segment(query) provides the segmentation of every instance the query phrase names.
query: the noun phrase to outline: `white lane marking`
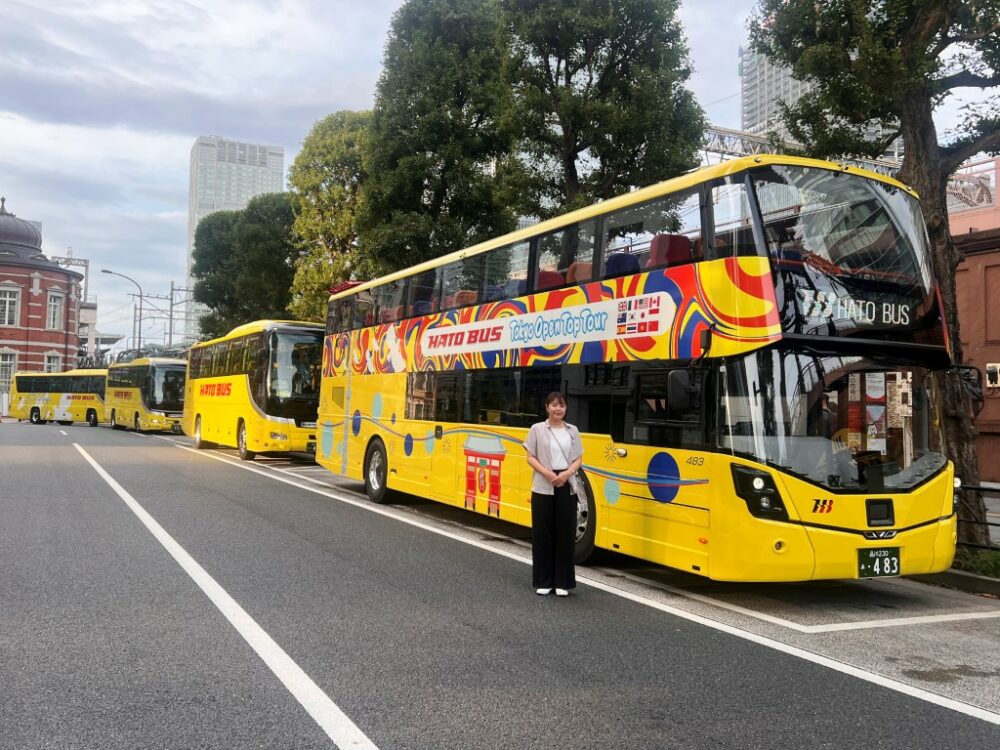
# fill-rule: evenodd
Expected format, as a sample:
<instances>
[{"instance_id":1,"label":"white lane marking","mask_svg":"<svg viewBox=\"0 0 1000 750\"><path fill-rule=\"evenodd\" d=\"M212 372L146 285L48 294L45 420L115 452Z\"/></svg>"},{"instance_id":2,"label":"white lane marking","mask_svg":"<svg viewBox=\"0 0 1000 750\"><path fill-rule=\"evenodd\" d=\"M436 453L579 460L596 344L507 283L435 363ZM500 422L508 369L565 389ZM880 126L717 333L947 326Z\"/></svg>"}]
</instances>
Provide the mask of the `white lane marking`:
<instances>
[{"instance_id":1,"label":"white lane marking","mask_svg":"<svg viewBox=\"0 0 1000 750\"><path fill-rule=\"evenodd\" d=\"M59 431L62 435L66 436L67 434L64 430L60 429Z\"/></svg>"},{"instance_id":2,"label":"white lane marking","mask_svg":"<svg viewBox=\"0 0 1000 750\"><path fill-rule=\"evenodd\" d=\"M610 585L592 578L577 574L577 581L602 591L692 622L871 683L996 725L1000 725L1000 714L910 685L888 677L869 672L849 664L714 620ZM464 537L394 513L389 509L294 481L266 470L230 460L222 456L179 445L178 448L268 477L274 480L363 509L491 553L530 565L530 557L495 548L477 540Z\"/></svg>"},{"instance_id":3,"label":"white lane marking","mask_svg":"<svg viewBox=\"0 0 1000 750\"><path fill-rule=\"evenodd\" d=\"M651 586L678 596L776 625L805 634L812 634L915 625L982 619L1000 618L1000 610L991 610L980 612L933 615L925 615L877 620L811 625L803 625L786 619L733 604L708 596L691 592L669 585L651 581L630 574L615 570L596 568L611 575L619 575L640 584Z\"/></svg>"},{"instance_id":4,"label":"white lane marking","mask_svg":"<svg viewBox=\"0 0 1000 750\"><path fill-rule=\"evenodd\" d=\"M357 748L377 750L375 745L252 618L157 522L143 507L78 444L74 442L74 447L124 502L234 627L309 714L339 748Z\"/></svg>"}]
</instances>

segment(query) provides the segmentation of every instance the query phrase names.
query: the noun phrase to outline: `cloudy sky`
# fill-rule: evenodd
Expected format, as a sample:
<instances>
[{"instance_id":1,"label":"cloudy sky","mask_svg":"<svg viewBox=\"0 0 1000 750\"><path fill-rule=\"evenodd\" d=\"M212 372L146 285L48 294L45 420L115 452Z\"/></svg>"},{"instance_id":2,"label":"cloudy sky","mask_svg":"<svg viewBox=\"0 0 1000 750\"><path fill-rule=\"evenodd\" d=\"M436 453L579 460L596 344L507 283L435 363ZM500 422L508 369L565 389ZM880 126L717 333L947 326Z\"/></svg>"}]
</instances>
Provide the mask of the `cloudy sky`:
<instances>
[{"instance_id":1,"label":"cloudy sky","mask_svg":"<svg viewBox=\"0 0 1000 750\"><path fill-rule=\"evenodd\" d=\"M189 155L198 134L284 146L286 170L314 121L338 109L369 109L380 69L382 49L391 18L403 0L4 0L0 6L0 189L11 212L43 224L43 250L49 255L90 259L89 295L98 297L101 332L131 333L131 283L99 272L105 267L134 277L148 294L168 294L171 282L184 284ZM681 14L696 71L690 85L714 124L739 127L738 47L745 42L745 23L754 0L683 0ZM166 322L149 321L143 338L160 340Z\"/></svg>"}]
</instances>

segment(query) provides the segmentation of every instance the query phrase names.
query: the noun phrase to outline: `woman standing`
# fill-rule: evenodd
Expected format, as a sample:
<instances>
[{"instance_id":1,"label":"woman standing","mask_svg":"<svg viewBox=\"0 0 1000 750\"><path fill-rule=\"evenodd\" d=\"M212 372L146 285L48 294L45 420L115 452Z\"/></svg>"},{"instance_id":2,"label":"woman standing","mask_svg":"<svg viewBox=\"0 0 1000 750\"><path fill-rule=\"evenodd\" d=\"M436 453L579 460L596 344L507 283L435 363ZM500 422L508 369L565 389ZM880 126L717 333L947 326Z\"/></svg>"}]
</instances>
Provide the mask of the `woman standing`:
<instances>
[{"instance_id":1,"label":"woman standing","mask_svg":"<svg viewBox=\"0 0 1000 750\"><path fill-rule=\"evenodd\" d=\"M552 392L546 398L547 420L532 426L524 443L528 464L533 469L531 507L533 538L533 584L538 595L549 595L554 588L557 596L568 596L570 590L576 586L573 558L575 541L574 534L577 517L577 494L582 490L577 473L582 463L582 443L577 428L565 422L566 400L560 392Z\"/></svg>"}]
</instances>

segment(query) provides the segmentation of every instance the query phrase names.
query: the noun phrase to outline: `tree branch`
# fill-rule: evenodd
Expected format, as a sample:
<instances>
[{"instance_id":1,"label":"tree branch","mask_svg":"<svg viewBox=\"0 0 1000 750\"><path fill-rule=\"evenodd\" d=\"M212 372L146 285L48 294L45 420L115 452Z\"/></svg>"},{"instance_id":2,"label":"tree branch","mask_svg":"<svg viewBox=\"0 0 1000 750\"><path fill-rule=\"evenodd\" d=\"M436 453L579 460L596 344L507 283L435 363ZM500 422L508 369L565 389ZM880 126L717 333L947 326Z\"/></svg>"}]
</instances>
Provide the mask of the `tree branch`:
<instances>
[{"instance_id":1,"label":"tree branch","mask_svg":"<svg viewBox=\"0 0 1000 750\"><path fill-rule=\"evenodd\" d=\"M939 79L936 85L937 89L941 92L950 90L954 88L963 87L988 88L1000 85L1000 73L997 73L990 77L983 76L975 74L969 71L963 70L949 76Z\"/></svg>"},{"instance_id":2,"label":"tree branch","mask_svg":"<svg viewBox=\"0 0 1000 750\"><path fill-rule=\"evenodd\" d=\"M952 148L942 147L941 169L944 174L951 175L963 163L970 158L981 152L1000 148L1000 130L996 130L978 139L958 145Z\"/></svg>"}]
</instances>

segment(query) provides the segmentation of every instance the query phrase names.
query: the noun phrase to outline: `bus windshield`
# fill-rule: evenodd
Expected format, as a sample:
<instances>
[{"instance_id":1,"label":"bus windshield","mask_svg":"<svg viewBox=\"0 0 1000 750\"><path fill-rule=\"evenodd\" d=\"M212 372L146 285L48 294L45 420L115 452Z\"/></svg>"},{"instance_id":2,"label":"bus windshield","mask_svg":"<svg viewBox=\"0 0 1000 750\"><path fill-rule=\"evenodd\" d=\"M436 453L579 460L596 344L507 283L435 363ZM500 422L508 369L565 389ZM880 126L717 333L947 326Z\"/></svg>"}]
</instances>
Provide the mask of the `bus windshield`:
<instances>
[{"instance_id":1,"label":"bus windshield","mask_svg":"<svg viewBox=\"0 0 1000 750\"><path fill-rule=\"evenodd\" d=\"M182 366L166 367L153 365L149 381L150 391L147 395L147 408L171 412L183 412L186 368Z\"/></svg>"},{"instance_id":2,"label":"bus windshield","mask_svg":"<svg viewBox=\"0 0 1000 750\"><path fill-rule=\"evenodd\" d=\"M719 447L735 455L741 455L787 471L830 490L845 492L874 492L911 489L939 472L947 462L943 453L938 375L921 367L858 356L820 356L809 353L771 349L752 353L724 364L720 373Z\"/></svg>"},{"instance_id":3,"label":"bus windshield","mask_svg":"<svg viewBox=\"0 0 1000 750\"><path fill-rule=\"evenodd\" d=\"M270 399L286 400L290 399L318 404L320 387L322 347L322 331L306 333L277 332L272 334L271 345L270 380Z\"/></svg>"},{"instance_id":4,"label":"bus windshield","mask_svg":"<svg viewBox=\"0 0 1000 750\"><path fill-rule=\"evenodd\" d=\"M763 220L764 234L773 265L784 331L835 336L867 335L880 330L922 330L937 321L929 248L917 201L901 188L842 172L786 165L775 165L753 172L753 181Z\"/></svg>"}]
</instances>

